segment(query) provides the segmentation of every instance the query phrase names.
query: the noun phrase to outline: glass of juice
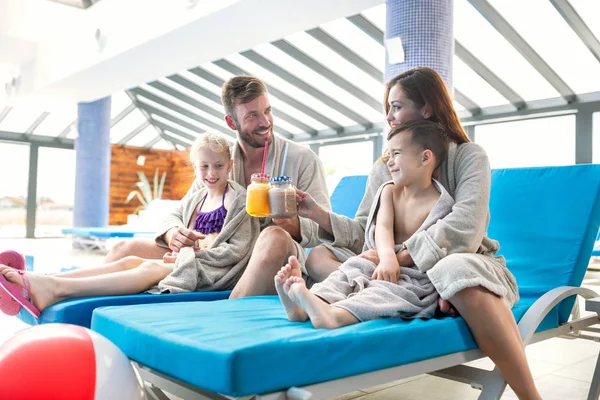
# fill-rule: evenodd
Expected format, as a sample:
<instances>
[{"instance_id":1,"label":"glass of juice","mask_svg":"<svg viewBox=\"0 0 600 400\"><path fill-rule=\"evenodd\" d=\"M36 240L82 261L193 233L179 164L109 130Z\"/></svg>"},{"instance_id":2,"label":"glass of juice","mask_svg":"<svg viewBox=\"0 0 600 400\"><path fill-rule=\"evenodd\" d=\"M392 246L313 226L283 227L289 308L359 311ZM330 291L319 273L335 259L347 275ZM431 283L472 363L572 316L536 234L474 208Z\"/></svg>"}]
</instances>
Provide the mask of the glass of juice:
<instances>
[{"instance_id":1,"label":"glass of juice","mask_svg":"<svg viewBox=\"0 0 600 400\"><path fill-rule=\"evenodd\" d=\"M255 173L251 175L251 183L247 188L247 193L246 210L249 215L256 217L268 217L270 213L269 206L270 175L261 173Z\"/></svg>"}]
</instances>

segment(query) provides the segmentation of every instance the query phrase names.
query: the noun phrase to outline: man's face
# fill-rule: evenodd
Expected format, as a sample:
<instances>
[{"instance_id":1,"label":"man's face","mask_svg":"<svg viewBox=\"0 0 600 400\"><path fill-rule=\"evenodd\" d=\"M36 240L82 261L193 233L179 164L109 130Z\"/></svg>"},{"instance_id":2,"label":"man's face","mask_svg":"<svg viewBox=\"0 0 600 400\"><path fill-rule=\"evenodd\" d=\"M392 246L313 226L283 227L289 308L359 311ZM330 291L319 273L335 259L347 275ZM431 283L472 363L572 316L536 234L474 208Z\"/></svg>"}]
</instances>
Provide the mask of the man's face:
<instances>
[{"instance_id":1,"label":"man's face","mask_svg":"<svg viewBox=\"0 0 600 400\"><path fill-rule=\"evenodd\" d=\"M273 118L270 104L266 94L263 94L250 102L238 105L234 107L234 120L238 133L238 140L242 141L249 146L256 148L261 148L265 146L265 142L272 143L273 131Z\"/></svg>"}]
</instances>

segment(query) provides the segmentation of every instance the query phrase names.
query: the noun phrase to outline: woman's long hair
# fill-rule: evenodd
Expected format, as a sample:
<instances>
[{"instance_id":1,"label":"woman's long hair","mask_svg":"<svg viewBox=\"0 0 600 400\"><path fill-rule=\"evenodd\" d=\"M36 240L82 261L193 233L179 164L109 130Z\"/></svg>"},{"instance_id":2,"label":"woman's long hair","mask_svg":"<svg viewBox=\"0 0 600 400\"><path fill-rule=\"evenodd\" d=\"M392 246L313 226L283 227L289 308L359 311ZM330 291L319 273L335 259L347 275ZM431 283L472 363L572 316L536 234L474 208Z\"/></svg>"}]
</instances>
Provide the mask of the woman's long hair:
<instances>
[{"instance_id":1,"label":"woman's long hair","mask_svg":"<svg viewBox=\"0 0 600 400\"><path fill-rule=\"evenodd\" d=\"M447 88L442 78L435 70L425 67L417 67L400 74L390 80L386 85L384 96L384 104L386 116L389 114L390 108L388 101L390 91L393 86L400 85L402 90L409 99L414 102L417 107L421 108L428 104L431 108L432 116L427 119L440 124L445 128L449 140L453 141L459 144L470 142L470 140L462 126L453 106L451 98ZM379 161L387 162L385 154Z\"/></svg>"}]
</instances>

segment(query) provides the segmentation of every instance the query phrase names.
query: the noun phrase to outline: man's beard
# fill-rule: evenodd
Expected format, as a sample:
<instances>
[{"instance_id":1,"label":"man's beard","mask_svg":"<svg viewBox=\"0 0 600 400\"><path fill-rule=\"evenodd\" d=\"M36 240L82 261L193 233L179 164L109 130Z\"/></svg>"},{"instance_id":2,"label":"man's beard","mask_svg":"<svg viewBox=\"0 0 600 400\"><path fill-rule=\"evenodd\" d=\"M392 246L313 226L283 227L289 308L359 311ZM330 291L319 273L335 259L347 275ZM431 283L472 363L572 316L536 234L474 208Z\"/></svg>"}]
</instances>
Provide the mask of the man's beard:
<instances>
[{"instance_id":1,"label":"man's beard","mask_svg":"<svg viewBox=\"0 0 600 400\"><path fill-rule=\"evenodd\" d=\"M242 141L247 145L254 148L261 148L265 147L265 142L269 142L271 144L273 137L273 130L271 126L267 135L263 137L256 137L254 132L258 132L264 130L264 128L260 128L256 129L250 133L244 132L238 129L239 136Z\"/></svg>"}]
</instances>

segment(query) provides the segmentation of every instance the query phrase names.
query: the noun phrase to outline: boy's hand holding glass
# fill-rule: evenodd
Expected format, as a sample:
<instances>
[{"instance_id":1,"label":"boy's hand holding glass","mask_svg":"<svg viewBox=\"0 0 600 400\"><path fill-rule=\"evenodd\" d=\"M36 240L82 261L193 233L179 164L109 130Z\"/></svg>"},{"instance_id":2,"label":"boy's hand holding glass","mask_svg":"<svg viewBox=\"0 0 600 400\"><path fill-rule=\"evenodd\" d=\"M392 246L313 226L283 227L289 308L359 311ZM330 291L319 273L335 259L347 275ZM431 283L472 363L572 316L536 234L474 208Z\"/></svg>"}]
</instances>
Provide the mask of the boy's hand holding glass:
<instances>
[{"instance_id":1,"label":"boy's hand holding glass","mask_svg":"<svg viewBox=\"0 0 600 400\"><path fill-rule=\"evenodd\" d=\"M309 193L296 189L297 206L298 214L302 217L308 218L314 220L316 214L321 208L320 206Z\"/></svg>"},{"instance_id":2,"label":"boy's hand holding glass","mask_svg":"<svg viewBox=\"0 0 600 400\"><path fill-rule=\"evenodd\" d=\"M382 280L397 284L400 273L400 267L398 263L396 258L382 259L372 275L371 279L376 280Z\"/></svg>"}]
</instances>

